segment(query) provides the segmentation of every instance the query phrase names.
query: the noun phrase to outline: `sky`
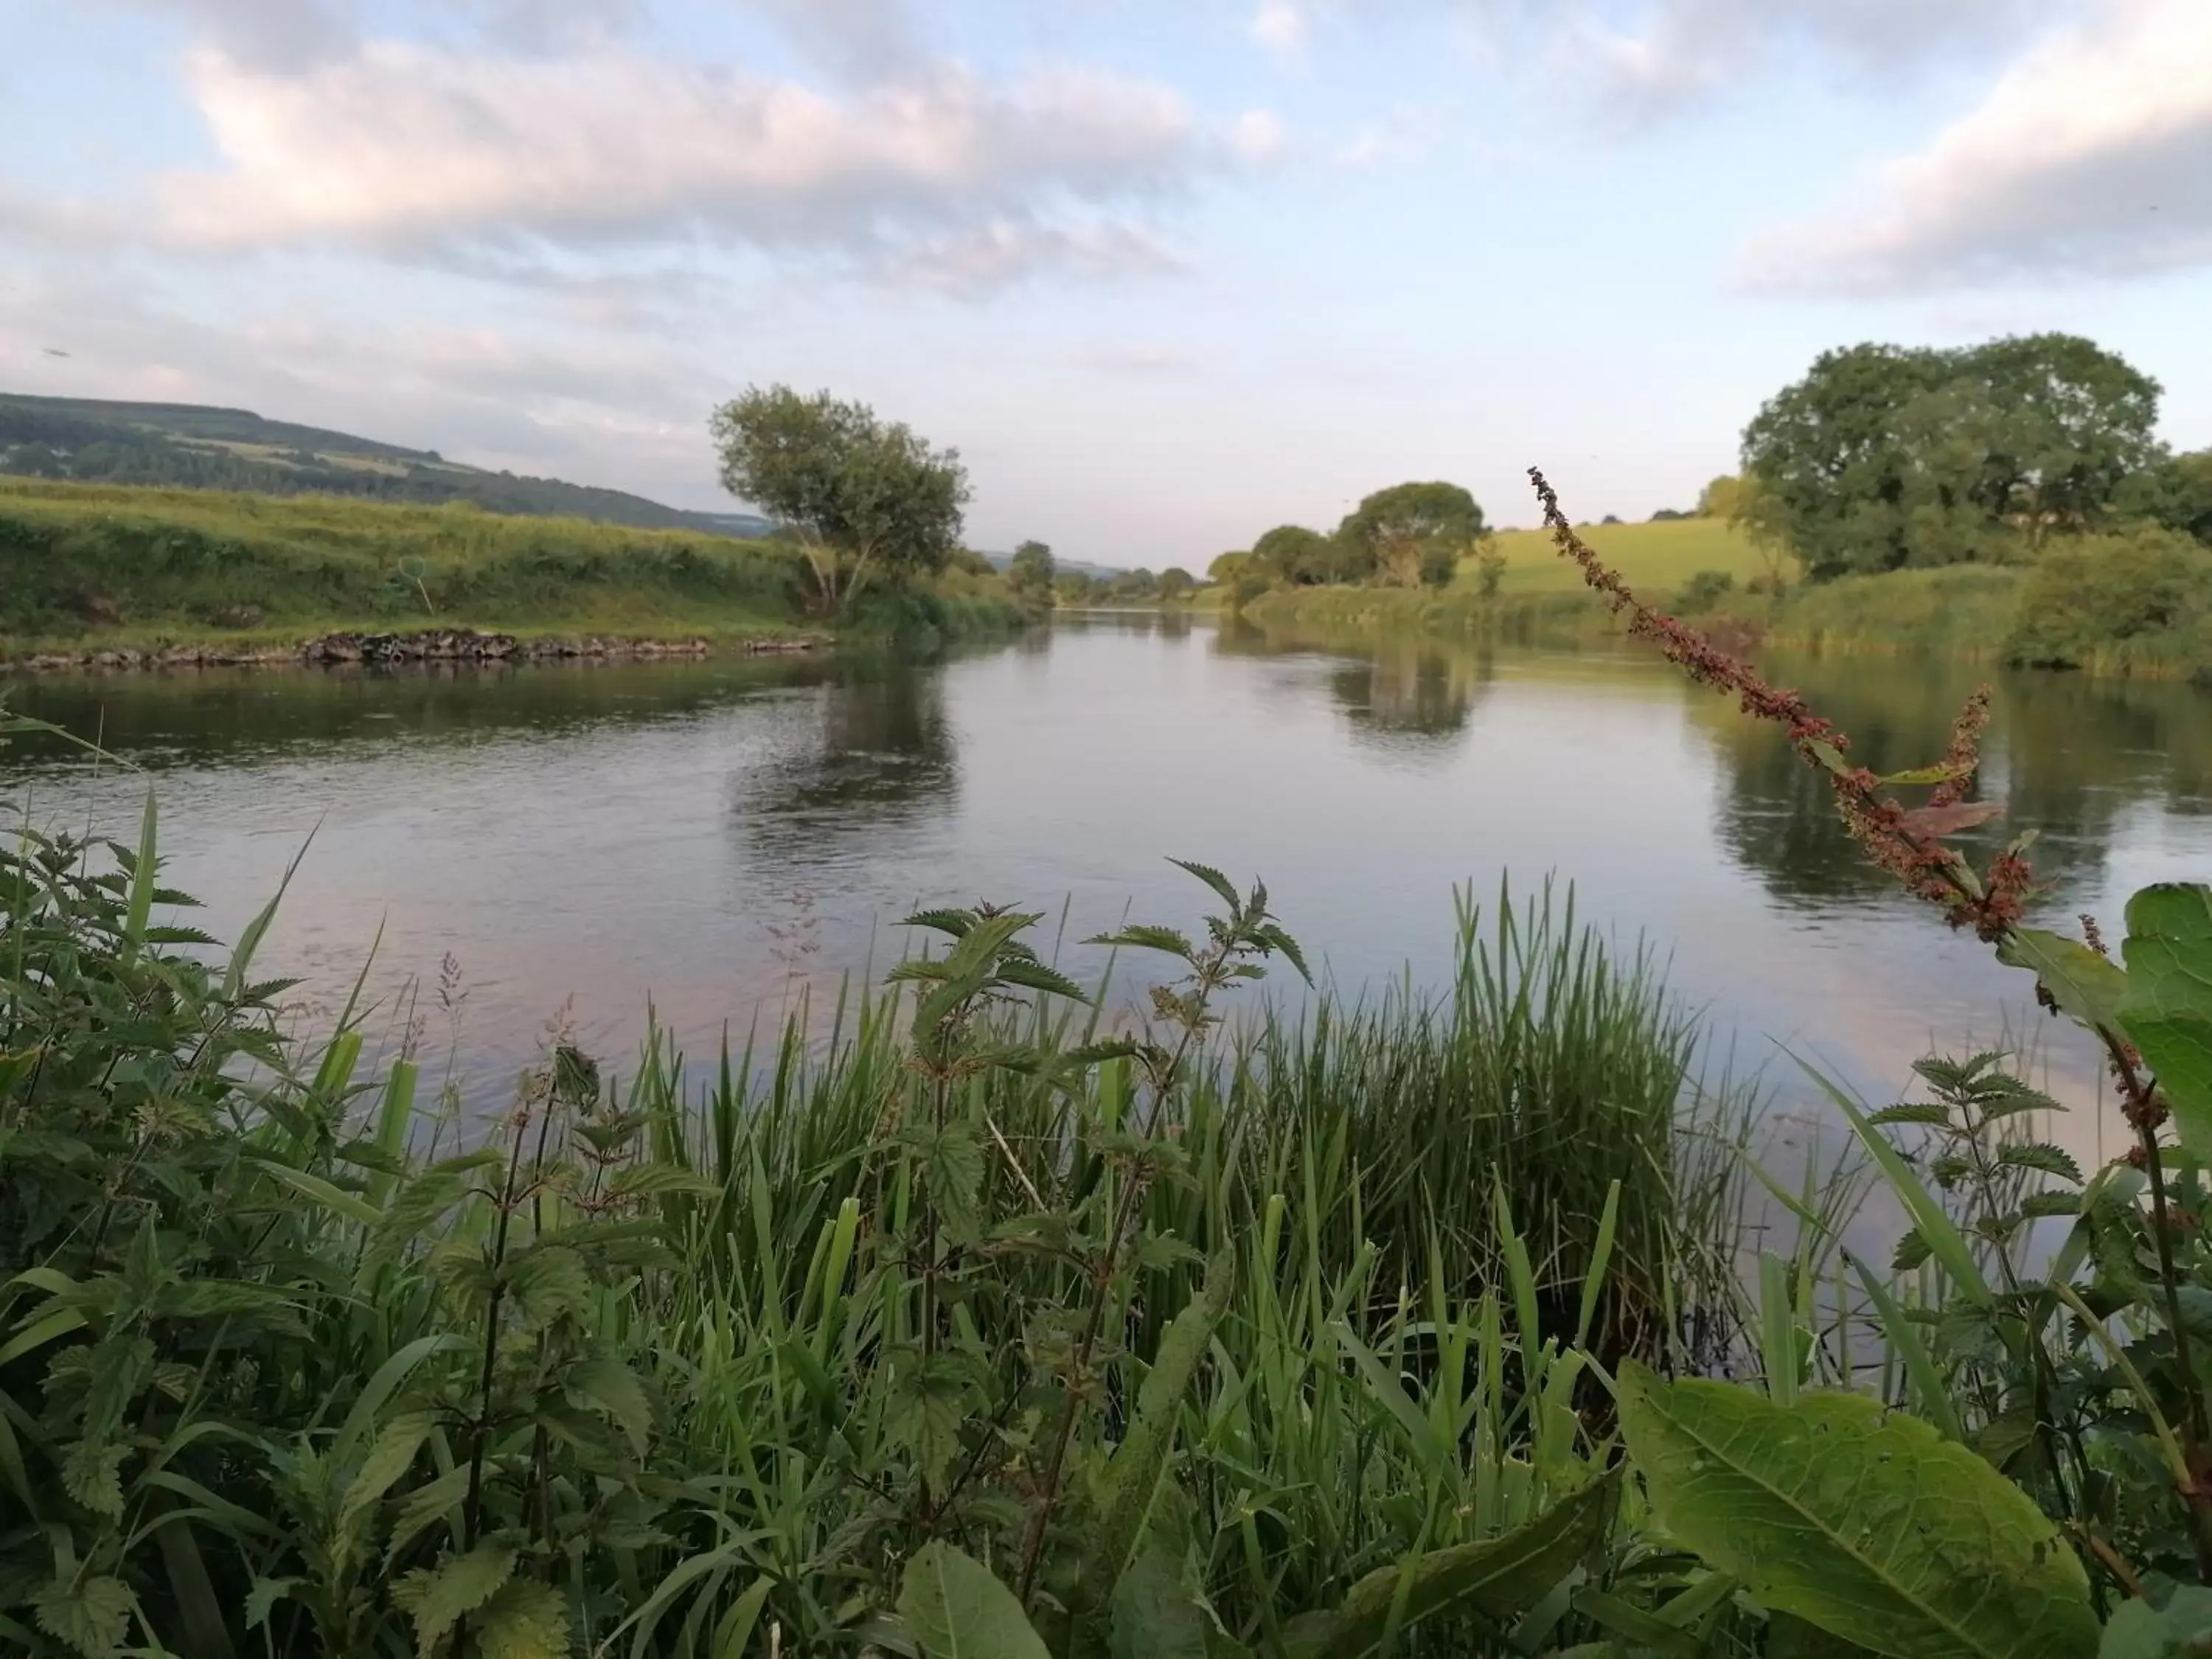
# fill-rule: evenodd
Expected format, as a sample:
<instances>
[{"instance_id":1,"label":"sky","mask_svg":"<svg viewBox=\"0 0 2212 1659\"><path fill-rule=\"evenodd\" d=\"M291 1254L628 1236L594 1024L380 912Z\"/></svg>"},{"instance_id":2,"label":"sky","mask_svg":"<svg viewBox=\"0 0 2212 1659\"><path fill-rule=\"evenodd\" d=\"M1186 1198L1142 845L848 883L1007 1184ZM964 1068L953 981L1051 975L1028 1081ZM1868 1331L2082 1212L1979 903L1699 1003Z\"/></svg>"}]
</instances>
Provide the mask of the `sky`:
<instances>
[{"instance_id":1,"label":"sky","mask_svg":"<svg viewBox=\"0 0 2212 1659\"><path fill-rule=\"evenodd\" d=\"M971 545L1042 539L1071 558L1193 569L1283 521L1328 528L1365 492L1411 477L1463 483L1503 526L1533 520L1524 469L1544 465L1577 517L1648 517L1733 467L1741 426L1824 349L1868 339L1947 345L2047 329L2087 334L2163 382L2168 441L2212 446L2212 0L0 0L0 390L216 403L698 507L725 507L705 422L714 404L755 384L831 390L959 450L972 475Z\"/></svg>"}]
</instances>

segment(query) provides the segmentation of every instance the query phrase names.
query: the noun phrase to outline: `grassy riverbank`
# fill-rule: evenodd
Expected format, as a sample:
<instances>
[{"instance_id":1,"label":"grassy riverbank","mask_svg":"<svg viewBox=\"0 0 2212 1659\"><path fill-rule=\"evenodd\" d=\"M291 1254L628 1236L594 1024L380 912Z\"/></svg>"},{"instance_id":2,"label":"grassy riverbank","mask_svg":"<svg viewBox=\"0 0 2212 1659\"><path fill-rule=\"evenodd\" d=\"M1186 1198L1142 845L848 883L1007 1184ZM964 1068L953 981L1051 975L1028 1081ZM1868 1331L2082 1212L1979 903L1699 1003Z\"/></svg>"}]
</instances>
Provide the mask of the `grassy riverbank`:
<instances>
[{"instance_id":1,"label":"grassy riverbank","mask_svg":"<svg viewBox=\"0 0 2212 1659\"><path fill-rule=\"evenodd\" d=\"M2175 532L2143 529L2055 544L2036 562L2021 566L1962 564L1796 584L1780 593L1753 591L1726 566L1694 562L1732 550L1737 572L1755 552L1741 536L1686 521L1598 528L1585 534L1639 594L1741 649L1765 646L1833 655L1939 655L1971 662L2069 668L2099 676L2212 679L2212 554ZM1351 586L1274 588L1247 604L1242 614L1262 628L1406 629L1565 641L1604 638L1620 630L1611 611L1580 582L1580 573L1542 541L1548 566L1540 578L1525 532L1498 592L1486 597L1467 573L1442 591ZM1730 577L1725 586L1699 580L1705 571Z\"/></svg>"},{"instance_id":2,"label":"grassy riverbank","mask_svg":"<svg viewBox=\"0 0 2212 1659\"><path fill-rule=\"evenodd\" d=\"M334 633L471 629L531 639L603 636L736 642L824 632L804 607L799 556L775 542L649 531L571 520L499 515L464 506L404 507L330 497L271 496L0 480L0 662L52 651L154 648L172 643L280 646ZM914 591L864 595L839 632L879 636L922 626L948 635L1015 626L1020 618L998 576L956 568Z\"/></svg>"}]
</instances>

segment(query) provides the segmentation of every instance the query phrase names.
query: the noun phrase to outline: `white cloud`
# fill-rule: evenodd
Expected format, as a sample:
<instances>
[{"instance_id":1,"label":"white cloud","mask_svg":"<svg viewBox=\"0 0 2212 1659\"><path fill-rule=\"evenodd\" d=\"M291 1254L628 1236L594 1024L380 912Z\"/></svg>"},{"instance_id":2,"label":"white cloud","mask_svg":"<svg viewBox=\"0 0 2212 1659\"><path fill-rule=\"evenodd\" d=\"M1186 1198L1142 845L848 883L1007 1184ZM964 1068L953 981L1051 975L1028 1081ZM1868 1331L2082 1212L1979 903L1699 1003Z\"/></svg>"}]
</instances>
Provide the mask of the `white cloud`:
<instances>
[{"instance_id":1,"label":"white cloud","mask_svg":"<svg viewBox=\"0 0 2212 1659\"><path fill-rule=\"evenodd\" d=\"M1382 119L1363 127L1333 157L1340 167L1364 167L1392 162L1415 162L1425 158L1437 143L1446 124L1443 112L1432 106L1402 104L1395 106Z\"/></svg>"},{"instance_id":2,"label":"white cloud","mask_svg":"<svg viewBox=\"0 0 2212 1659\"><path fill-rule=\"evenodd\" d=\"M1592 0L1569 0L1537 13L1556 19L1561 48L1571 56L1595 60L1605 76L1605 99L1615 115L1635 118L1668 112L1705 96L1733 89L1773 58L1796 53L1848 78L1879 82L1922 64L2005 45L2038 21L2078 9L2082 0L1649 0L1627 12Z\"/></svg>"},{"instance_id":3,"label":"white cloud","mask_svg":"<svg viewBox=\"0 0 2212 1659\"><path fill-rule=\"evenodd\" d=\"M1295 56L1303 51L1307 40L1310 18L1302 0L1260 0L1246 27L1252 38L1271 51L1285 56Z\"/></svg>"},{"instance_id":4,"label":"white cloud","mask_svg":"<svg viewBox=\"0 0 2212 1659\"><path fill-rule=\"evenodd\" d=\"M1098 347L1089 353L1085 362L1091 368L1112 373L1146 375L1180 373L1194 366L1190 354L1178 347L1156 343L1135 343Z\"/></svg>"},{"instance_id":5,"label":"white cloud","mask_svg":"<svg viewBox=\"0 0 2212 1659\"><path fill-rule=\"evenodd\" d=\"M297 66L349 49L353 42L350 0L105 0L112 7L176 18L194 36L252 64L269 66Z\"/></svg>"},{"instance_id":6,"label":"white cloud","mask_svg":"<svg viewBox=\"0 0 2212 1659\"><path fill-rule=\"evenodd\" d=\"M2106 0L2093 20L2046 34L2002 75L1980 103L1916 153L1889 162L1874 181L1868 200L1762 238L1747 256L1748 275L1759 285L1850 293L1922 291L2057 276L2126 275L2212 262L2212 4L2206 0Z\"/></svg>"},{"instance_id":7,"label":"white cloud","mask_svg":"<svg viewBox=\"0 0 2212 1659\"><path fill-rule=\"evenodd\" d=\"M1029 245L1080 250L1098 215L1175 195L1217 153L1177 94L1158 84L1077 70L1042 72L1002 88L949 64L844 97L723 69L663 63L617 49L557 59L486 56L415 44L380 42L290 74L265 71L212 50L192 54L187 82L225 165L215 173L171 174L157 182L162 221L170 236L210 248L332 240L396 251L538 245L580 246L689 239L845 252L882 264L911 245L1025 226Z\"/></svg>"},{"instance_id":8,"label":"white cloud","mask_svg":"<svg viewBox=\"0 0 2212 1659\"><path fill-rule=\"evenodd\" d=\"M1233 125L1229 134L1229 146L1241 158L1252 163L1264 163L1279 158L1287 146L1287 134L1282 121L1270 111L1257 109L1243 112Z\"/></svg>"},{"instance_id":9,"label":"white cloud","mask_svg":"<svg viewBox=\"0 0 2212 1659\"><path fill-rule=\"evenodd\" d=\"M841 73L860 80L885 79L919 65L925 56L906 0L739 0L743 3L768 15L812 58Z\"/></svg>"}]
</instances>

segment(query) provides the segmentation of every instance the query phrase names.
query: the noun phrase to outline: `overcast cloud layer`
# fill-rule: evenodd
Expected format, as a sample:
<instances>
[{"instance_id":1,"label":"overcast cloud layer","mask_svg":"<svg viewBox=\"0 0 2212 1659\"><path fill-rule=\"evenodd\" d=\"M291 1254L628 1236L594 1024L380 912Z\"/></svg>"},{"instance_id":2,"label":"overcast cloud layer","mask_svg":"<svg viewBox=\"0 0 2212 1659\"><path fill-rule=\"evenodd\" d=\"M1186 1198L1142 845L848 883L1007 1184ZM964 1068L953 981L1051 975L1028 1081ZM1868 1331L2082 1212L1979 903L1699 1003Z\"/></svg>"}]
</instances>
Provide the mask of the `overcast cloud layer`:
<instances>
[{"instance_id":1,"label":"overcast cloud layer","mask_svg":"<svg viewBox=\"0 0 2212 1659\"><path fill-rule=\"evenodd\" d=\"M1551 461L1591 515L1681 504L1729 464L1742 421L1821 347L1863 337L1943 340L2049 326L2093 333L2166 380L2174 440L2212 443L2212 0L87 0L15 13L0 99L16 125L0 155L0 387L221 402L704 506L715 500L702 417L716 398L772 378L863 397L968 453L978 477L971 536L987 546L1039 534L1079 557L1193 565L1282 520L1327 524L1361 492L1409 475L1460 477L1512 523L1528 461Z\"/></svg>"}]
</instances>

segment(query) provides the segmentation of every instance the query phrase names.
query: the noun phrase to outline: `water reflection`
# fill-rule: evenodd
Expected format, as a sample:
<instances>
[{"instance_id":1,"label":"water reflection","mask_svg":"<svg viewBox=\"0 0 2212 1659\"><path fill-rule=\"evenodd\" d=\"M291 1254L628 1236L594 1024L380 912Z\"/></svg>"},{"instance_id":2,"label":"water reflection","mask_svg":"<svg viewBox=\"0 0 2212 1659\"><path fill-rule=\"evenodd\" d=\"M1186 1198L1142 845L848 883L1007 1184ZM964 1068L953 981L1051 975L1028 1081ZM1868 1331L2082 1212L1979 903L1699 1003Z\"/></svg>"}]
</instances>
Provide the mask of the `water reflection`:
<instances>
[{"instance_id":1,"label":"water reflection","mask_svg":"<svg viewBox=\"0 0 2212 1659\"><path fill-rule=\"evenodd\" d=\"M1853 756L1880 773L1926 765L1942 755L1954 713L1978 684L1995 692L1980 793L2006 804L2004 817L1959 842L1979 855L2024 830L2037 832L2033 858L2041 875L2055 884L2051 903L2079 906L2098 896L2111 848L2145 807L2189 818L2205 814L2212 777L2212 699L2184 685L2044 674L1980 672L1946 664L1781 659L1768 665L1776 679L1795 685L1853 738ZM1718 815L1717 833L1730 854L1785 902L1818 907L1888 899L1893 885L1865 866L1837 817L1826 782L1801 763L1778 729L1747 720L1716 698L1691 705L1727 764L1728 791Z\"/></svg>"},{"instance_id":2,"label":"water reflection","mask_svg":"<svg viewBox=\"0 0 2212 1659\"><path fill-rule=\"evenodd\" d=\"M447 672L252 673L19 681L13 700L158 771L170 879L209 900L208 930L234 938L312 832L315 843L266 946L272 967L340 1001L380 933L379 986L433 975L449 949L467 965L472 1099L500 1100L555 1009L573 995L587 1045L617 1060L640 1034L648 999L696 1057L788 995L795 974L821 981L897 951L889 924L916 902L1007 899L1066 916L1070 942L1132 919L1195 927L1203 895L1165 857L1195 857L1266 881L1302 942L1347 988L1449 971L1454 884L1525 891L1554 871L1616 939L1649 939L1744 1063L1795 1076L1778 1044L1882 1095L1929 1048L1986 1041L2033 1018L2024 981L1865 871L1816 778L1767 730L1626 642L1571 651L1424 638L1269 635L1173 616L1093 613L1009 644L933 663L769 659ZM1984 787L2010 809L1998 833L2038 828L2052 921L2089 908L2111 921L2134 885L2212 866L2212 699L2180 686L2021 675L2000 679ZM1868 764L1894 770L1936 756L1974 671L1882 659L1773 664L1854 735ZM43 812L128 835L146 781L38 743L0 753ZM1066 965L1085 977L1100 964L1071 943Z\"/></svg>"},{"instance_id":3,"label":"water reflection","mask_svg":"<svg viewBox=\"0 0 2212 1659\"><path fill-rule=\"evenodd\" d=\"M732 782L731 811L742 836L758 853L805 865L835 857L836 839L862 833L873 837L905 828L923 815L949 811L959 782L953 732L946 713L943 673L936 666L878 659L842 673L817 689L811 700L817 714L760 764L742 769Z\"/></svg>"}]
</instances>

